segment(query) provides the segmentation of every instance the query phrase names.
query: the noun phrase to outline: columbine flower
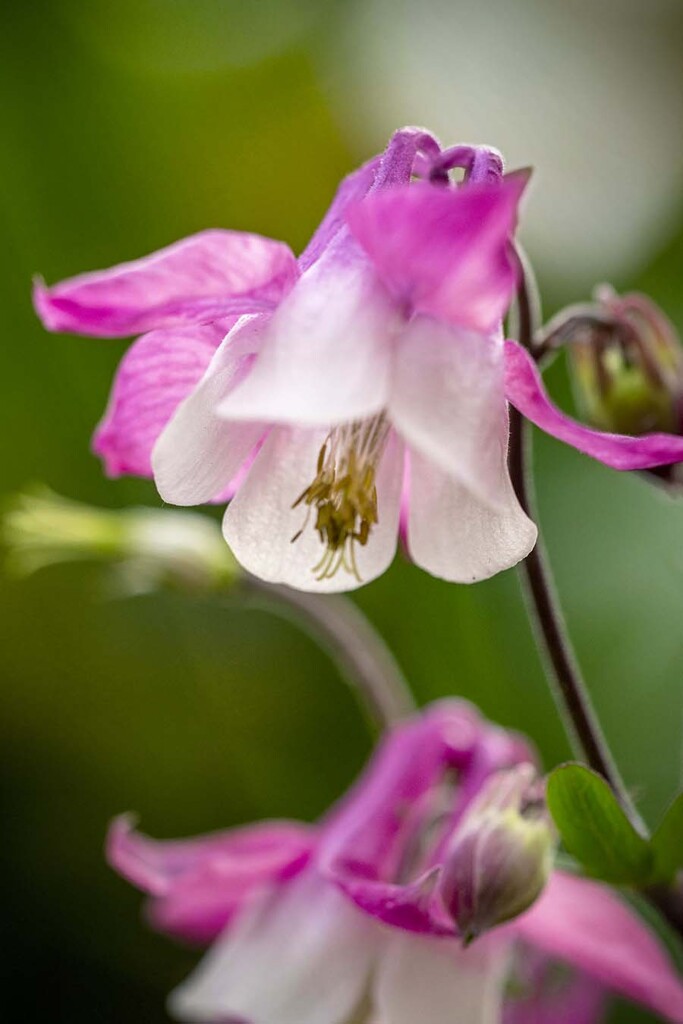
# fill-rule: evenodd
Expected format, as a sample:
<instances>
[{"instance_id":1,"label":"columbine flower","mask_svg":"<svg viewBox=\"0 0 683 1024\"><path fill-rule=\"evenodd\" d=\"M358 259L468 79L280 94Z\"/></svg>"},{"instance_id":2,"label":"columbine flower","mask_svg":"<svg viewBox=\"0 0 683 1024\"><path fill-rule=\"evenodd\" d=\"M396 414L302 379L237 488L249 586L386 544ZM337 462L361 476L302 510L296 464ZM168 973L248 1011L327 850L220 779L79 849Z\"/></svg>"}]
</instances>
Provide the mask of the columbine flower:
<instances>
[{"instance_id":1,"label":"columbine flower","mask_svg":"<svg viewBox=\"0 0 683 1024\"><path fill-rule=\"evenodd\" d=\"M195 1021L244 1021L253 1024L345 1024L349 1021L409 1024L423 1019L433 1024L497 1024L501 1021L562 1020L561 1012L573 1006L572 1024L594 1024L608 990L620 993L677 1022L683 1022L683 986L665 952L634 912L604 886L556 870L531 908L501 927L494 927L466 948L451 909L458 904L449 860L457 854L459 832L473 828L468 817L483 789L510 777L515 794L528 784L533 754L522 739L483 722L471 705L447 700L398 726L383 740L357 784L318 826L275 822L192 840L158 843L134 832L126 818L114 822L107 847L111 864L150 895L149 912L153 925L177 937L215 943L201 967L171 996L172 1011L181 1019ZM513 880L508 872L505 899L509 902ZM519 877L528 897L528 877Z\"/></svg>"},{"instance_id":2,"label":"columbine flower","mask_svg":"<svg viewBox=\"0 0 683 1024\"><path fill-rule=\"evenodd\" d=\"M149 329L123 360L106 417L94 441L110 472L150 473L150 453L161 497L174 504L195 504L236 494L225 516L224 533L238 560L257 576L306 589L343 590L378 576L392 561L400 528L413 561L437 576L464 583L482 579L514 564L533 547L537 531L519 507L507 474L507 398L543 429L617 468L641 468L682 459L683 439L660 434L638 439L599 434L568 419L548 401L531 357L513 342L502 342L502 323L517 282L509 247L527 174L501 175L501 158L492 150L460 146L443 152L427 132L408 128L395 134L383 157L372 160L344 181L331 208L299 262L281 243L232 232L208 232L139 262L36 290L36 306L48 328L114 335ZM451 185L448 170L463 167L464 183Z\"/></svg>"}]
</instances>

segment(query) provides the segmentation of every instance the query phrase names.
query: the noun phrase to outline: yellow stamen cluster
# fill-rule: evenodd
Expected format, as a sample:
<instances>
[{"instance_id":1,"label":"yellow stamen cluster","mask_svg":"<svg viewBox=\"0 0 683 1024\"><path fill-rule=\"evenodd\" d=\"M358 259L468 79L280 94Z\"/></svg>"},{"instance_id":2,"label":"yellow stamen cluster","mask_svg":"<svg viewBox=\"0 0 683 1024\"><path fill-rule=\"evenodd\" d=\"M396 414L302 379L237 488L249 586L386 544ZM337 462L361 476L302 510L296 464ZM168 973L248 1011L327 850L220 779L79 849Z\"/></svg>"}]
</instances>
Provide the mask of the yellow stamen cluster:
<instances>
[{"instance_id":1,"label":"yellow stamen cluster","mask_svg":"<svg viewBox=\"0 0 683 1024\"><path fill-rule=\"evenodd\" d=\"M307 527L311 513L315 510L314 526L324 547L324 554L312 570L318 580L332 578L341 568L350 573L360 582L361 578L357 566L355 548L356 543L366 546L373 527L378 523L378 507L376 481L377 466L386 443L389 427L384 415L379 415L370 420L353 422L337 428L330 433L321 447L318 457L315 478L293 503L292 509L302 504L307 506L306 518L302 527L291 540L296 541Z\"/></svg>"}]
</instances>

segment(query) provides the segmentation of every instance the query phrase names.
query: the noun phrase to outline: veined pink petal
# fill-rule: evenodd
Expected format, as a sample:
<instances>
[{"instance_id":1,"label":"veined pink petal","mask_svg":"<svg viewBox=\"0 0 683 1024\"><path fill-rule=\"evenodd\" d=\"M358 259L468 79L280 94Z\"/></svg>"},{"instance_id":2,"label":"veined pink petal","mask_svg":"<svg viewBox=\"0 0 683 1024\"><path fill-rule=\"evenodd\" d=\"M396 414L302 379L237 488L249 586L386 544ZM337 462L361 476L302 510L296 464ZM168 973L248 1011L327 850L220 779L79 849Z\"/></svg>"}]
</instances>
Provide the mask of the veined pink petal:
<instances>
[{"instance_id":1,"label":"veined pink petal","mask_svg":"<svg viewBox=\"0 0 683 1024\"><path fill-rule=\"evenodd\" d=\"M134 831L131 818L124 816L113 821L107 840L107 859L115 870L152 897L148 905L148 914L156 929L188 941L206 943L215 938L234 915L254 893L292 876L304 866L314 843L315 828L288 822L268 822L185 840L156 841Z\"/></svg>"},{"instance_id":2,"label":"veined pink petal","mask_svg":"<svg viewBox=\"0 0 683 1024\"><path fill-rule=\"evenodd\" d=\"M304 590L327 593L353 589L381 574L393 559L397 542L399 509L403 467L402 443L394 436L390 436L377 471L377 486L379 523L373 528L366 546L354 545L360 579L341 568L331 577L320 579L314 569L326 552L314 528L315 512L313 508L306 528L306 507L303 503L294 508L293 504L314 480L319 451L327 436L327 431L299 430L287 427L276 427L271 430L245 480L225 513L224 534L234 555L247 570L262 579L285 584ZM291 539L303 529L296 542Z\"/></svg>"},{"instance_id":3,"label":"veined pink petal","mask_svg":"<svg viewBox=\"0 0 683 1024\"><path fill-rule=\"evenodd\" d=\"M287 885L261 898L213 947L196 972L171 995L171 1010L179 1019L207 1024L238 1020L256 1024L346 1024L363 995L381 937L375 923L351 906L345 898L310 869Z\"/></svg>"},{"instance_id":4,"label":"veined pink petal","mask_svg":"<svg viewBox=\"0 0 683 1024\"><path fill-rule=\"evenodd\" d=\"M191 392L203 375L225 333L217 324L153 331L142 336L126 352L117 371L106 412L94 435L93 450L103 459L107 475L114 477L127 474L149 477L152 473L150 458L153 446L178 406Z\"/></svg>"},{"instance_id":5,"label":"veined pink petal","mask_svg":"<svg viewBox=\"0 0 683 1024\"><path fill-rule=\"evenodd\" d=\"M483 731L482 723L474 707L464 701L448 700L430 707L423 713L395 726L381 741L366 769L325 823L318 852L318 861L326 872L334 872L337 866L356 872L363 878L394 878L398 870L408 835L415 829L415 821L404 814L406 808L419 805L422 798L441 777L447 766L462 771L469 767Z\"/></svg>"},{"instance_id":6,"label":"veined pink petal","mask_svg":"<svg viewBox=\"0 0 683 1024\"><path fill-rule=\"evenodd\" d=\"M415 1024L418 1020L432 1024L498 1024L501 1018L504 984L509 955L509 943L493 942L487 937L465 951L453 940L442 940L420 936L396 935L389 940L388 948L382 955L375 987L375 1002L381 1024Z\"/></svg>"},{"instance_id":7,"label":"veined pink petal","mask_svg":"<svg viewBox=\"0 0 683 1024\"><path fill-rule=\"evenodd\" d=\"M340 242L333 244L305 274L273 315L260 357L247 378L219 407L219 414L232 420L255 420L305 426L329 425L366 417L381 410L387 400L391 354L391 338L399 323L398 314L390 298L362 257L349 255Z\"/></svg>"},{"instance_id":8,"label":"veined pink petal","mask_svg":"<svg viewBox=\"0 0 683 1024\"><path fill-rule=\"evenodd\" d=\"M544 387L540 374L530 354L515 341L505 341L505 387L508 401L543 431L611 467L620 470L639 470L683 461L683 437L662 433L655 433L638 436L618 435L591 429L561 412L550 400Z\"/></svg>"},{"instance_id":9,"label":"veined pink petal","mask_svg":"<svg viewBox=\"0 0 683 1024\"><path fill-rule=\"evenodd\" d=\"M407 544L411 560L433 575L453 582L470 583L485 579L516 564L528 554L536 542L537 529L520 507L510 481L502 438L497 460L498 492L496 503L484 503L467 487L412 449L409 454L410 494L407 536Z\"/></svg>"},{"instance_id":10,"label":"veined pink petal","mask_svg":"<svg viewBox=\"0 0 683 1024\"><path fill-rule=\"evenodd\" d=\"M484 503L495 506L502 501L503 511L509 499L500 484L500 457L501 437L501 425L505 419L502 342L495 338L466 331L419 315L398 336L388 411L390 419L409 446L465 486Z\"/></svg>"},{"instance_id":11,"label":"veined pink petal","mask_svg":"<svg viewBox=\"0 0 683 1024\"><path fill-rule=\"evenodd\" d=\"M267 425L256 422L227 422L216 415L216 407L248 373L259 350L268 321L266 316L243 317L224 338L200 383L179 406L158 439L152 453L152 464L156 486L162 498L171 504L190 505L208 502L224 492L229 483L240 470L265 433Z\"/></svg>"},{"instance_id":12,"label":"veined pink petal","mask_svg":"<svg viewBox=\"0 0 683 1024\"><path fill-rule=\"evenodd\" d=\"M615 992L642 1004L677 1024L683 1021L683 981L662 946L644 922L609 889L597 883L556 871L536 904L513 925L523 939L539 948L548 955L568 962Z\"/></svg>"},{"instance_id":13,"label":"veined pink petal","mask_svg":"<svg viewBox=\"0 0 683 1024\"><path fill-rule=\"evenodd\" d=\"M35 307L45 326L50 330L101 336L124 336L256 311L274 304L291 288L299 273L295 257L287 245L254 234L223 230L207 230L176 243L149 256L105 270L80 275L48 288L40 280L36 284L34 294Z\"/></svg>"},{"instance_id":14,"label":"veined pink petal","mask_svg":"<svg viewBox=\"0 0 683 1024\"><path fill-rule=\"evenodd\" d=\"M349 208L347 216L352 231L370 257L381 278L403 306L474 331L495 334L509 305L516 283L516 272L509 256L509 244L516 225L517 206L527 180L527 174L519 173L505 177L499 184L471 185L450 189L422 183L375 192Z\"/></svg>"}]
</instances>

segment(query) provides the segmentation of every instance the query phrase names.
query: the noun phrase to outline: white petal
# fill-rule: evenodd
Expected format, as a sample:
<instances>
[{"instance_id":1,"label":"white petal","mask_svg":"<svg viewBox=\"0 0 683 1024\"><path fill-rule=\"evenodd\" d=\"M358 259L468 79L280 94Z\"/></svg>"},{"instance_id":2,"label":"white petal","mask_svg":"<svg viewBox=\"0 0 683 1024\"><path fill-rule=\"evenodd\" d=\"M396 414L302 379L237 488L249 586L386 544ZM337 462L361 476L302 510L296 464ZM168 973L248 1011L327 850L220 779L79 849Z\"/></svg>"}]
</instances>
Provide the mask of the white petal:
<instances>
[{"instance_id":1,"label":"white petal","mask_svg":"<svg viewBox=\"0 0 683 1024\"><path fill-rule=\"evenodd\" d=\"M157 488L163 500L176 505L194 505L209 501L221 493L238 471L266 430L263 423L228 423L216 415L216 406L239 382L259 349L267 318L260 315L242 318L228 334L217 351L199 384L186 400L182 402L157 441L152 453L152 466Z\"/></svg>"},{"instance_id":2,"label":"white petal","mask_svg":"<svg viewBox=\"0 0 683 1024\"><path fill-rule=\"evenodd\" d=\"M356 259L343 262L330 256L320 260L305 273L274 315L262 353L249 377L220 406L219 413L229 419L252 419L306 426L337 423L365 417L382 409L387 397L391 355L391 339L398 323L398 315L390 299L366 262Z\"/></svg>"},{"instance_id":3,"label":"white petal","mask_svg":"<svg viewBox=\"0 0 683 1024\"><path fill-rule=\"evenodd\" d=\"M469 583L485 579L516 564L528 554L536 542L537 529L521 508L511 485L504 450L500 449L497 462L499 493L497 507L484 503L466 487L414 451L409 452L410 488L408 526L408 547L412 561L433 575L454 582Z\"/></svg>"},{"instance_id":4,"label":"white petal","mask_svg":"<svg viewBox=\"0 0 683 1024\"><path fill-rule=\"evenodd\" d=\"M384 1024L497 1024L501 1019L503 990L509 950L507 943L486 943L482 940L466 951L453 940L405 934L395 936L382 956L375 987L375 1001L378 1019Z\"/></svg>"},{"instance_id":5,"label":"white petal","mask_svg":"<svg viewBox=\"0 0 683 1024\"><path fill-rule=\"evenodd\" d=\"M409 445L465 485L483 500L494 506L501 498L496 457L502 420L505 414L503 349L500 339L473 333L422 316L414 318L397 339L389 409L390 419Z\"/></svg>"},{"instance_id":6,"label":"white petal","mask_svg":"<svg viewBox=\"0 0 683 1024\"><path fill-rule=\"evenodd\" d=\"M205 1023L239 1019L254 1024L343 1024L360 1000L376 955L379 932L373 920L354 908L337 889L320 878L314 870L308 870L284 887L269 894L218 940L195 973L171 995L170 1010L177 1019Z\"/></svg>"},{"instance_id":7,"label":"white petal","mask_svg":"<svg viewBox=\"0 0 683 1024\"><path fill-rule=\"evenodd\" d=\"M341 567L332 578L318 580L313 569L323 556L325 550L313 526L316 511L311 512L310 521L299 538L292 543L292 538L301 530L306 518L306 506L302 504L293 509L292 504L315 477L318 454L328 432L279 427L272 430L250 469L246 479L228 508L224 520L224 535L236 558L250 572L267 581L287 584L300 590L334 592L353 589L377 577L389 566L396 550L403 469L403 446L395 435L390 435L377 472L378 514L379 522L375 525L365 546L354 545L360 581Z\"/></svg>"}]
</instances>

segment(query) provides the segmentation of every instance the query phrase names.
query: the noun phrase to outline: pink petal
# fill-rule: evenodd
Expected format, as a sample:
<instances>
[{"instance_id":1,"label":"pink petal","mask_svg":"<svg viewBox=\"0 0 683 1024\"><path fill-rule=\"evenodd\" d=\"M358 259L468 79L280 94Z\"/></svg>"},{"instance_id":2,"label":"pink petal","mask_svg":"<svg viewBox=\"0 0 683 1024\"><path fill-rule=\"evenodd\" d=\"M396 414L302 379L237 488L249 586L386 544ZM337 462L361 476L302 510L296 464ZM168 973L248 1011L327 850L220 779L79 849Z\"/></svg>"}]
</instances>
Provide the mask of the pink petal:
<instances>
[{"instance_id":1,"label":"pink petal","mask_svg":"<svg viewBox=\"0 0 683 1024\"><path fill-rule=\"evenodd\" d=\"M107 840L107 858L114 869L152 897L147 910L152 922L158 930L189 941L203 943L211 941L254 892L293 875L305 865L314 840L314 828L287 822L266 822L253 826L221 832L186 840L156 841L134 831L130 817L124 816L113 821Z\"/></svg>"},{"instance_id":2,"label":"pink petal","mask_svg":"<svg viewBox=\"0 0 683 1024\"><path fill-rule=\"evenodd\" d=\"M515 228L518 203L527 181L527 175L520 173L504 178L500 183L463 186L456 189L420 183L376 192L348 209L348 220L352 231L370 257L381 278L401 303L415 310L474 331L495 334L509 305L516 283L516 273L509 255L509 243Z\"/></svg>"},{"instance_id":3,"label":"pink petal","mask_svg":"<svg viewBox=\"0 0 683 1024\"><path fill-rule=\"evenodd\" d=\"M345 875L365 880L394 879L408 841L415 829L415 820L406 814L406 809L418 805L443 775L448 765L462 769L469 766L480 739L482 727L475 709L465 702L450 700L434 706L424 713L396 726L383 738L362 775L325 824L318 852L318 862L329 876L341 882Z\"/></svg>"},{"instance_id":4,"label":"pink petal","mask_svg":"<svg viewBox=\"0 0 683 1024\"><path fill-rule=\"evenodd\" d=\"M220 406L219 413L230 420L245 419L308 426L328 425L366 417L383 409L388 393L391 350L389 343L399 321L394 305L363 258L339 255L336 242L304 275L273 316L261 355L247 379Z\"/></svg>"},{"instance_id":5,"label":"pink petal","mask_svg":"<svg viewBox=\"0 0 683 1024\"><path fill-rule=\"evenodd\" d=\"M328 435L327 431L304 431L283 427L272 429L245 480L227 510L224 522L224 535L235 557L248 571L265 580L281 583L300 589L324 593L354 589L361 584L355 576L341 568L330 578L318 579L314 568L326 552L313 526L315 511L297 541L291 540L304 526L306 519L306 505L291 506L314 479L319 452ZM378 468L377 481L379 523L373 528L366 546L354 545L361 583L368 582L384 572L393 559L397 543L400 496L403 471L402 444L394 437L390 437Z\"/></svg>"},{"instance_id":6,"label":"pink petal","mask_svg":"<svg viewBox=\"0 0 683 1024\"><path fill-rule=\"evenodd\" d=\"M34 292L34 305L45 326L50 330L102 336L126 336L156 329L208 321L258 310L273 305L289 290L298 276L297 260L286 245L257 235L233 231L207 230L176 243L149 256L105 270L80 275L48 288L38 280Z\"/></svg>"},{"instance_id":7,"label":"pink petal","mask_svg":"<svg viewBox=\"0 0 683 1024\"><path fill-rule=\"evenodd\" d=\"M202 377L225 333L216 325L197 326L149 332L133 343L124 356L117 371L105 416L96 430L93 440L93 451L104 459L106 473L112 477L128 474L148 477L152 476L150 457L155 442L179 405L190 393Z\"/></svg>"},{"instance_id":8,"label":"pink petal","mask_svg":"<svg viewBox=\"0 0 683 1024\"><path fill-rule=\"evenodd\" d=\"M507 502L506 494L501 494L499 456L501 441L501 423L505 417L502 345L497 339L464 331L420 315L410 322L397 340L394 372L388 410L393 424L409 445L466 487L484 503Z\"/></svg>"},{"instance_id":9,"label":"pink petal","mask_svg":"<svg viewBox=\"0 0 683 1024\"><path fill-rule=\"evenodd\" d=\"M683 461L683 437L660 433L647 434L639 437L602 432L583 425L564 414L550 401L535 363L527 351L514 341L505 341L505 387L508 400L528 419L547 433L611 467L620 470L638 470Z\"/></svg>"},{"instance_id":10,"label":"pink petal","mask_svg":"<svg viewBox=\"0 0 683 1024\"><path fill-rule=\"evenodd\" d=\"M486 470L492 480L496 473L498 487L495 504L491 501L484 503L467 487L413 450L409 455L410 489L407 542L410 557L419 566L433 575L453 582L470 583L488 578L516 564L528 554L536 542L537 529L524 513L512 488L506 463L504 443L502 436L496 461Z\"/></svg>"},{"instance_id":11,"label":"pink petal","mask_svg":"<svg viewBox=\"0 0 683 1024\"><path fill-rule=\"evenodd\" d=\"M379 1020L384 1024L416 1024L419 1020L431 1024L498 1024L501 1016L504 985L509 951L506 943L493 943L484 939L465 951L453 941L422 937L424 936L392 936L382 957L376 983L375 999Z\"/></svg>"},{"instance_id":12,"label":"pink petal","mask_svg":"<svg viewBox=\"0 0 683 1024\"><path fill-rule=\"evenodd\" d=\"M467 804L491 772L534 757L520 738L483 722L473 707L463 701L446 700L396 727L383 739L363 775L324 824L316 855L316 863L323 874L338 885L361 909L383 922L410 932L438 935L455 935L454 921L445 913L436 889L442 853ZM457 773L458 787L452 798L452 814L442 822L442 838L422 860L415 860L420 838L434 812L434 796L448 771ZM404 872L407 858L412 864L411 876L397 882Z\"/></svg>"},{"instance_id":13,"label":"pink petal","mask_svg":"<svg viewBox=\"0 0 683 1024\"><path fill-rule=\"evenodd\" d=\"M156 486L164 501L178 505L194 505L210 501L225 492L264 435L267 426L257 423L228 423L216 415L216 407L248 374L259 351L268 320L266 315L243 317L225 337L200 383L179 406L158 439L152 453L152 465Z\"/></svg>"},{"instance_id":14,"label":"pink petal","mask_svg":"<svg viewBox=\"0 0 683 1024\"><path fill-rule=\"evenodd\" d=\"M677 1024L683 1021L683 982L665 951L647 925L609 889L597 883L556 871L536 904L514 924L514 928L525 941L537 946L548 955L568 962L615 992L642 1004Z\"/></svg>"},{"instance_id":15,"label":"pink petal","mask_svg":"<svg viewBox=\"0 0 683 1024\"><path fill-rule=\"evenodd\" d=\"M257 901L219 940L196 971L171 997L171 1013L181 1019L206 1024L238 1020L256 1024L346 1024L360 1001L373 966L381 937L373 922L350 905L336 890L321 880L314 871L306 871L287 885L281 886Z\"/></svg>"},{"instance_id":16,"label":"pink petal","mask_svg":"<svg viewBox=\"0 0 683 1024\"><path fill-rule=\"evenodd\" d=\"M299 268L304 271L320 258L323 252L342 228L346 229L346 210L349 204L363 198L373 184L382 158L376 157L367 162L343 179L326 214L299 259Z\"/></svg>"}]
</instances>

